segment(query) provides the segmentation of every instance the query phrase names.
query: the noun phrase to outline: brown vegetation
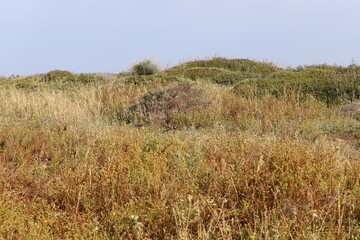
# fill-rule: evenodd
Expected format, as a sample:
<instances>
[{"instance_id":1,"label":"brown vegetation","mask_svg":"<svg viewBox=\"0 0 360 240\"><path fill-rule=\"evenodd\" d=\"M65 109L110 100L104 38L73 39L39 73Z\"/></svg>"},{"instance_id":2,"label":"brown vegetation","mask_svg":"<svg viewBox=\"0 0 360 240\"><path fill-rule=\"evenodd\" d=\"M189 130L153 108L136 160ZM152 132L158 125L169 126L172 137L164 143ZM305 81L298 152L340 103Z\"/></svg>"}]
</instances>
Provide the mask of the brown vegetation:
<instances>
[{"instance_id":1,"label":"brown vegetation","mask_svg":"<svg viewBox=\"0 0 360 240\"><path fill-rule=\"evenodd\" d=\"M16 83L0 89L0 238L5 239L358 239L360 235L360 156L359 151L360 123L356 119L338 114L340 106L328 104L312 96L300 99L297 91L291 90L279 96L266 93L261 97L234 94L232 87L205 82L196 83L187 81L178 83L154 82L137 86L116 80L64 89L50 85L31 90L15 87ZM143 125L124 114L132 113L145 119Z\"/></svg>"}]
</instances>

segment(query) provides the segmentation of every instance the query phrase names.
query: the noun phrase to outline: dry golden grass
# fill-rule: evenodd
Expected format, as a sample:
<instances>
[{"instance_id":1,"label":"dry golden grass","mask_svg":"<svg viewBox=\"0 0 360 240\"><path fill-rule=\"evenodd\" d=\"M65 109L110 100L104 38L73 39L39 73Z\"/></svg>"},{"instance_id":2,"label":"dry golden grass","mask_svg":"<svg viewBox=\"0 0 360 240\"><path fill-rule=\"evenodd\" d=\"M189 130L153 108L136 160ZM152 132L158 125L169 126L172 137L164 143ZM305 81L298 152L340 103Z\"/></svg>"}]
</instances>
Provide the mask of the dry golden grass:
<instances>
[{"instance_id":1,"label":"dry golden grass","mask_svg":"<svg viewBox=\"0 0 360 240\"><path fill-rule=\"evenodd\" d=\"M310 97L305 101L300 101L291 93L279 98L269 97L249 99L232 94L228 87L204 84L203 88L216 89L220 102L190 118L199 125L188 125L180 130L171 130L152 124L137 128L131 124L118 123L114 117L118 108L126 107L152 88L165 87L166 84L154 82L140 87L110 83L97 86L85 86L72 90L54 90L50 88L43 88L33 91L11 88L0 90L0 238L5 239L358 239L360 235L360 158L356 132L359 126L356 120L336 115L337 107L330 107ZM212 124L199 124L208 120Z\"/></svg>"}]
</instances>

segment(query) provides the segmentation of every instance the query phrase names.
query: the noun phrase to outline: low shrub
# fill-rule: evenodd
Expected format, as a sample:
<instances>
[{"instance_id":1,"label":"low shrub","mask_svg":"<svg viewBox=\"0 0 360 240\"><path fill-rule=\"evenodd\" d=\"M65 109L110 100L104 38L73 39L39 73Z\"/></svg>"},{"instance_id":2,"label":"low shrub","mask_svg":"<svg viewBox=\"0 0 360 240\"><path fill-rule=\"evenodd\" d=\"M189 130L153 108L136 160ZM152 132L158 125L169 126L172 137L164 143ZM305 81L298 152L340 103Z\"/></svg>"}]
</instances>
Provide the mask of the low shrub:
<instances>
[{"instance_id":1,"label":"low shrub","mask_svg":"<svg viewBox=\"0 0 360 240\"><path fill-rule=\"evenodd\" d=\"M157 73L158 71L159 73L159 68L157 64L154 63L149 60L145 60L135 64L131 67L131 73L135 75L152 75Z\"/></svg>"},{"instance_id":2,"label":"low shrub","mask_svg":"<svg viewBox=\"0 0 360 240\"><path fill-rule=\"evenodd\" d=\"M280 70L280 68L276 67L274 64L270 63L253 61L248 59L234 59L218 58L214 58L210 60L204 60L188 62L175 67L176 68L183 68L181 69L198 67L205 68L218 68L225 69L231 71L238 71L252 73L268 74Z\"/></svg>"},{"instance_id":3,"label":"low shrub","mask_svg":"<svg viewBox=\"0 0 360 240\"><path fill-rule=\"evenodd\" d=\"M275 78L288 79L292 79L296 78L297 74L294 70L289 69L287 70L283 70L272 73L266 76L266 78Z\"/></svg>"},{"instance_id":4,"label":"low shrub","mask_svg":"<svg viewBox=\"0 0 360 240\"><path fill-rule=\"evenodd\" d=\"M358 120L360 120L360 102L354 102L349 104L348 104L342 107L340 111L339 110L339 115L345 116L349 116Z\"/></svg>"},{"instance_id":5,"label":"low shrub","mask_svg":"<svg viewBox=\"0 0 360 240\"><path fill-rule=\"evenodd\" d=\"M337 66L325 64L320 64L316 65L311 65L299 66L293 70L301 72L302 71L315 70L319 70L334 71L339 73L343 73L346 72L346 68L345 68L341 66Z\"/></svg>"},{"instance_id":6,"label":"low shrub","mask_svg":"<svg viewBox=\"0 0 360 240\"><path fill-rule=\"evenodd\" d=\"M346 139L359 140L360 136L360 122L353 119L335 119L327 121L326 121L322 123L321 129L327 134L333 135L337 137Z\"/></svg>"},{"instance_id":7,"label":"low shrub","mask_svg":"<svg viewBox=\"0 0 360 240\"><path fill-rule=\"evenodd\" d=\"M50 71L44 75L43 76L42 80L46 82L63 81L75 81L75 77L76 78L74 74L68 71L58 70L52 70L54 71Z\"/></svg>"},{"instance_id":8,"label":"low shrub","mask_svg":"<svg viewBox=\"0 0 360 240\"><path fill-rule=\"evenodd\" d=\"M181 76L192 80L196 80L200 78L204 79L213 77L215 75L224 73L228 72L233 73L231 72L220 68L210 67L193 67L189 68L172 68L165 71L165 74L170 75Z\"/></svg>"},{"instance_id":9,"label":"low shrub","mask_svg":"<svg viewBox=\"0 0 360 240\"><path fill-rule=\"evenodd\" d=\"M215 58L211 60L206 60L189 62L176 66L165 71L166 74L171 75L175 75L184 77L193 80L202 79L206 79L219 84L232 85L244 79L251 78L262 78L266 77L270 74L275 73L282 70L269 63L257 62L246 59L235 59Z\"/></svg>"},{"instance_id":10,"label":"low shrub","mask_svg":"<svg viewBox=\"0 0 360 240\"><path fill-rule=\"evenodd\" d=\"M181 81L181 78L179 76L167 75L134 75L126 77L125 82L125 84L131 84L138 85L147 84L155 81L170 82L176 82Z\"/></svg>"},{"instance_id":11,"label":"low shrub","mask_svg":"<svg viewBox=\"0 0 360 240\"><path fill-rule=\"evenodd\" d=\"M15 85L15 88L20 89L28 88L32 86L30 83L22 82L18 83Z\"/></svg>"},{"instance_id":12,"label":"low shrub","mask_svg":"<svg viewBox=\"0 0 360 240\"><path fill-rule=\"evenodd\" d=\"M99 83L104 82L104 78L101 76L94 74L83 73L79 74L75 74L67 71L55 70L49 72L41 77L42 81L44 81L48 83L52 83L56 84L53 86L57 86L59 82L60 84L61 82L61 86L69 84L71 85L74 84L86 84Z\"/></svg>"},{"instance_id":13,"label":"low shrub","mask_svg":"<svg viewBox=\"0 0 360 240\"><path fill-rule=\"evenodd\" d=\"M8 84L13 85L18 89L28 89L26 90L34 89L40 86L41 85L40 83L42 76L40 75L32 75L34 76L30 76L22 77L17 79L9 80Z\"/></svg>"},{"instance_id":14,"label":"low shrub","mask_svg":"<svg viewBox=\"0 0 360 240\"><path fill-rule=\"evenodd\" d=\"M343 101L351 101L360 98L360 77L347 75L340 75L333 71L329 71L316 69L309 69L306 71L289 73L289 72L279 74L278 76L272 74L271 78L259 78L249 79L238 83L234 88L234 92L240 95L248 97L261 97L268 94L278 97L285 95L290 91L296 92L301 99L305 99L307 95L312 95L317 99L329 104L336 103Z\"/></svg>"},{"instance_id":15,"label":"low shrub","mask_svg":"<svg viewBox=\"0 0 360 240\"><path fill-rule=\"evenodd\" d=\"M248 75L237 72L222 72L224 73L219 73L214 75L210 78L212 82L219 84L228 85L232 85L237 83L249 77Z\"/></svg>"},{"instance_id":16,"label":"low shrub","mask_svg":"<svg viewBox=\"0 0 360 240\"><path fill-rule=\"evenodd\" d=\"M99 82L103 82L104 80L105 79L101 76L94 74L82 74L84 73L75 76L75 81L80 83L87 84Z\"/></svg>"},{"instance_id":17,"label":"low shrub","mask_svg":"<svg viewBox=\"0 0 360 240\"><path fill-rule=\"evenodd\" d=\"M164 88L151 90L132 103L130 106L125 109L118 111L118 120L121 122L132 123L138 126L153 124L163 126L163 127L174 128L197 125L196 119L200 120L199 114L206 109L214 107L217 101L216 95L212 93L210 89L199 84L182 82L184 83L176 83Z\"/></svg>"}]
</instances>

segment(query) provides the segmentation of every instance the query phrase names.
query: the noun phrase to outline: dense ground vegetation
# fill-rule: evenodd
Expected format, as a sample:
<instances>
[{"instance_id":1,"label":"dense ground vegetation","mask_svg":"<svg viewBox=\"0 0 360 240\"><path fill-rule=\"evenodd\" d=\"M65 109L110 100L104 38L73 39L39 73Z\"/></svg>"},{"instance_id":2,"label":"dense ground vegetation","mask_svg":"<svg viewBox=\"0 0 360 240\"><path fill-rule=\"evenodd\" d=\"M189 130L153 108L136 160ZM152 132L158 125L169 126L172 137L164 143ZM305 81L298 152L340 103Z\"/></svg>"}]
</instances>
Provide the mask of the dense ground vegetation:
<instances>
[{"instance_id":1,"label":"dense ground vegetation","mask_svg":"<svg viewBox=\"0 0 360 240\"><path fill-rule=\"evenodd\" d=\"M360 67L356 65L345 67L322 65L283 69L272 64L248 60L215 58L211 60L188 62L152 75L134 75L120 74L114 79L105 79L98 74L76 74L59 70L35 76L0 78L0 239L360 239L360 122L355 118L339 113L342 106L360 98Z\"/></svg>"}]
</instances>

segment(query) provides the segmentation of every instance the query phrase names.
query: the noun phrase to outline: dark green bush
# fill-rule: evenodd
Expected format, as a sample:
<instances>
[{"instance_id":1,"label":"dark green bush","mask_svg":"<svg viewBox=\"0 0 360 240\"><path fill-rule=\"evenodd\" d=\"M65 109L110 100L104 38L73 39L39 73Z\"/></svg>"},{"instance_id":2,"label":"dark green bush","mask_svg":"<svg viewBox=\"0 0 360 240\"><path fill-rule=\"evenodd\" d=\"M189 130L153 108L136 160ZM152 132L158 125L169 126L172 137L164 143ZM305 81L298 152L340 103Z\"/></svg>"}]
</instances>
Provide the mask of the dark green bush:
<instances>
[{"instance_id":1,"label":"dark green bush","mask_svg":"<svg viewBox=\"0 0 360 240\"><path fill-rule=\"evenodd\" d=\"M131 73L135 75L152 75L157 73L158 71L159 73L159 69L158 65L154 63L149 60L144 60L144 61L134 64L131 68Z\"/></svg>"},{"instance_id":2,"label":"dark green bush","mask_svg":"<svg viewBox=\"0 0 360 240\"><path fill-rule=\"evenodd\" d=\"M68 71L58 70L52 70L54 71L50 71L43 76L43 80L46 82L63 81L75 81L76 78L74 74Z\"/></svg>"}]
</instances>

